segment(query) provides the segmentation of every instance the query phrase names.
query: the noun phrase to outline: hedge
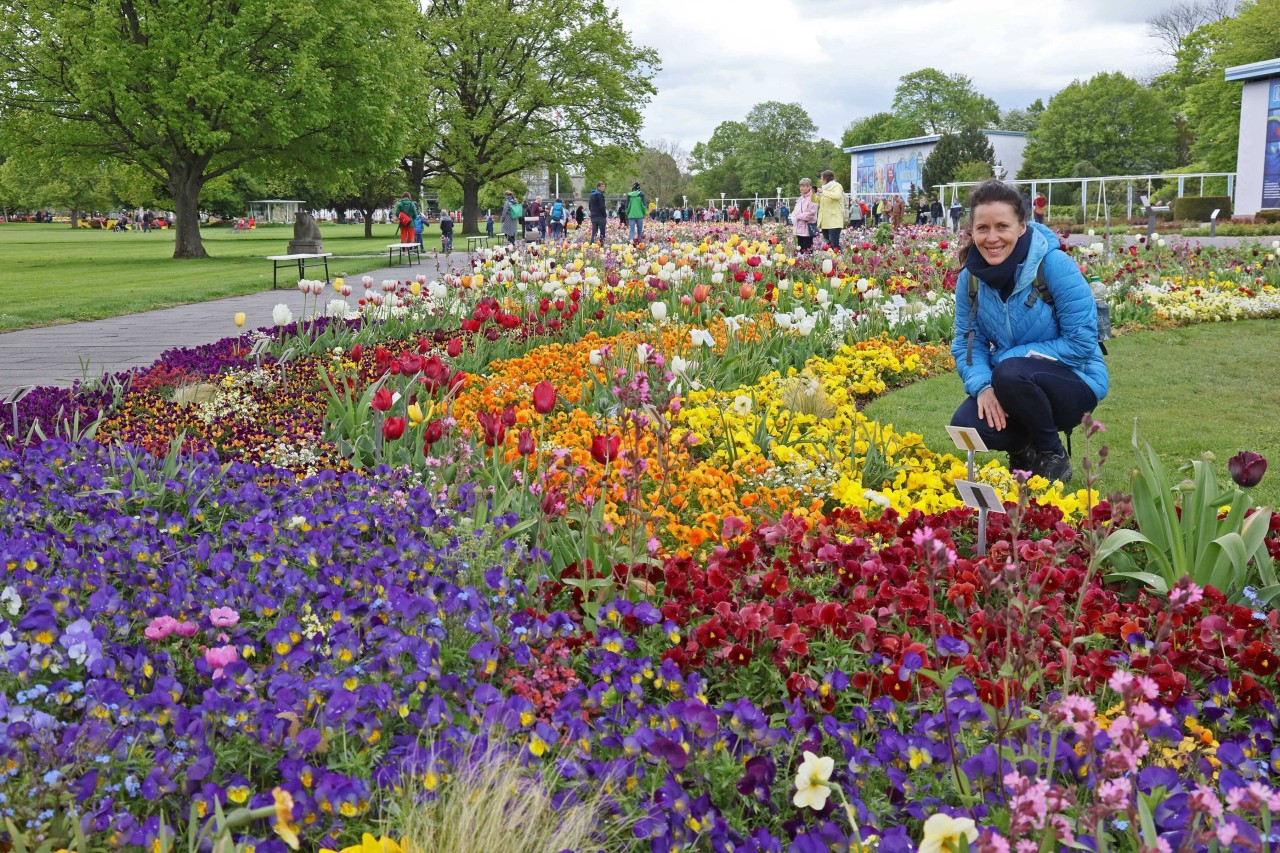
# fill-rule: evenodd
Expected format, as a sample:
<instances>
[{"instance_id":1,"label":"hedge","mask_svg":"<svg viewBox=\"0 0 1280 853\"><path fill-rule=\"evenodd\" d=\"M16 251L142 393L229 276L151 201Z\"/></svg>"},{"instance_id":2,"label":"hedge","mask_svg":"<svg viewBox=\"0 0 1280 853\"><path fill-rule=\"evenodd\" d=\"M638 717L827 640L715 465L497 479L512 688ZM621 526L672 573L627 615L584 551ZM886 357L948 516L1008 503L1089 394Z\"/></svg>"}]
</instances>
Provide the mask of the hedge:
<instances>
[{"instance_id":1,"label":"hedge","mask_svg":"<svg viewBox=\"0 0 1280 853\"><path fill-rule=\"evenodd\" d=\"M1213 211L1218 208L1221 212L1219 218L1223 220L1231 218L1232 212L1231 198L1227 196L1185 196L1174 200L1173 205L1173 218L1177 220L1187 220L1197 222L1204 222L1209 221Z\"/></svg>"}]
</instances>

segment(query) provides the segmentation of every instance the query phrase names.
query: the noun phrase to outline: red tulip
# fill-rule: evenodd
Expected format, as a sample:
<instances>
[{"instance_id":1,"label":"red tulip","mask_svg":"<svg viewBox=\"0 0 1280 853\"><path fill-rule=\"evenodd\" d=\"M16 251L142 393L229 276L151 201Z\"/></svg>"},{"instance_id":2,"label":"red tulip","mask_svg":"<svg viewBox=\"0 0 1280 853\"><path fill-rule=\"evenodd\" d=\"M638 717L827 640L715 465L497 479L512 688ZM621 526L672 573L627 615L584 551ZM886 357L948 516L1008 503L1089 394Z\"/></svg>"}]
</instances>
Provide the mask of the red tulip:
<instances>
[{"instance_id":1,"label":"red tulip","mask_svg":"<svg viewBox=\"0 0 1280 853\"><path fill-rule=\"evenodd\" d=\"M761 264L762 260L758 255L753 255L747 259L747 264L752 267L757 267Z\"/></svg>"},{"instance_id":2,"label":"red tulip","mask_svg":"<svg viewBox=\"0 0 1280 853\"><path fill-rule=\"evenodd\" d=\"M399 439L404 433L406 426L406 422L405 418L399 417L389 417L382 423L382 433L385 440L392 441Z\"/></svg>"},{"instance_id":3,"label":"red tulip","mask_svg":"<svg viewBox=\"0 0 1280 853\"><path fill-rule=\"evenodd\" d=\"M391 408L394 402L392 394L387 388L383 387L377 390L374 395L371 402L371 406L375 411L386 412Z\"/></svg>"},{"instance_id":4,"label":"red tulip","mask_svg":"<svg viewBox=\"0 0 1280 853\"><path fill-rule=\"evenodd\" d=\"M557 391L554 385L546 380L541 380L534 388L532 393L533 405L536 412L543 415L549 414L555 408L557 397Z\"/></svg>"},{"instance_id":5,"label":"red tulip","mask_svg":"<svg viewBox=\"0 0 1280 853\"><path fill-rule=\"evenodd\" d=\"M693 289L693 299L696 303L701 304L707 301L711 293L711 289L710 285L704 284L698 284Z\"/></svg>"},{"instance_id":6,"label":"red tulip","mask_svg":"<svg viewBox=\"0 0 1280 853\"><path fill-rule=\"evenodd\" d=\"M462 348L462 343L460 339L456 338L452 338L447 342L446 351L449 356L455 358L461 354Z\"/></svg>"},{"instance_id":7,"label":"red tulip","mask_svg":"<svg viewBox=\"0 0 1280 853\"><path fill-rule=\"evenodd\" d=\"M351 349L349 355L352 361L358 362L362 359L363 353L363 348L361 344L357 343Z\"/></svg>"},{"instance_id":8,"label":"red tulip","mask_svg":"<svg viewBox=\"0 0 1280 853\"><path fill-rule=\"evenodd\" d=\"M482 430L484 443L489 446L499 445L504 441L506 428L503 423L500 414L483 411L477 411L476 415Z\"/></svg>"},{"instance_id":9,"label":"red tulip","mask_svg":"<svg viewBox=\"0 0 1280 853\"><path fill-rule=\"evenodd\" d=\"M593 437L590 452L592 456L599 464L604 465L617 456L620 449L621 440L620 436L611 436L597 435Z\"/></svg>"},{"instance_id":10,"label":"red tulip","mask_svg":"<svg viewBox=\"0 0 1280 853\"><path fill-rule=\"evenodd\" d=\"M509 428L515 426L517 422L517 415L514 406L507 405L503 410L501 414L501 421L504 426Z\"/></svg>"},{"instance_id":11,"label":"red tulip","mask_svg":"<svg viewBox=\"0 0 1280 853\"><path fill-rule=\"evenodd\" d=\"M745 283L740 286L739 291L740 298L747 300L751 299L755 294L755 285L751 283Z\"/></svg>"},{"instance_id":12,"label":"red tulip","mask_svg":"<svg viewBox=\"0 0 1280 853\"><path fill-rule=\"evenodd\" d=\"M522 429L518 436L517 448L519 453L523 456L529 456L533 454L535 450L535 440L530 430L526 429Z\"/></svg>"},{"instance_id":13,"label":"red tulip","mask_svg":"<svg viewBox=\"0 0 1280 853\"><path fill-rule=\"evenodd\" d=\"M416 353L406 353L401 356L399 363L401 373L411 376L421 370L424 364L424 360L422 356Z\"/></svg>"},{"instance_id":14,"label":"red tulip","mask_svg":"<svg viewBox=\"0 0 1280 853\"><path fill-rule=\"evenodd\" d=\"M437 419L429 422L424 429L424 451L443 437L444 433L444 424L442 420Z\"/></svg>"},{"instance_id":15,"label":"red tulip","mask_svg":"<svg viewBox=\"0 0 1280 853\"><path fill-rule=\"evenodd\" d=\"M1258 484L1267 470L1267 460L1259 454L1249 451L1242 451L1228 460L1228 469L1233 480L1239 485L1246 488L1252 487Z\"/></svg>"}]
</instances>

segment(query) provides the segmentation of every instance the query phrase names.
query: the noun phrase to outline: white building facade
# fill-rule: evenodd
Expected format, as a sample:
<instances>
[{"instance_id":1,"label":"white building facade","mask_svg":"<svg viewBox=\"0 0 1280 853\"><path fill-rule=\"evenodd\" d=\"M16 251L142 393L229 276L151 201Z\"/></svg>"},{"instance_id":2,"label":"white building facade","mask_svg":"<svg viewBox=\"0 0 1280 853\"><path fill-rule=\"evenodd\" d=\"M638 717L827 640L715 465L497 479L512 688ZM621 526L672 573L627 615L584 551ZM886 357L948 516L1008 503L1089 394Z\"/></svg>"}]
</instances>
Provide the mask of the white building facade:
<instances>
[{"instance_id":1,"label":"white building facade","mask_svg":"<svg viewBox=\"0 0 1280 853\"><path fill-rule=\"evenodd\" d=\"M923 187L922 174L925 161L937 145L940 134L851 147L842 150L851 157L852 193L859 196L899 195L905 198L913 186L918 190ZM997 177L1010 178L1016 176L1022 165L1026 139L1026 133L997 130L984 130L994 151Z\"/></svg>"},{"instance_id":2,"label":"white building facade","mask_svg":"<svg viewBox=\"0 0 1280 853\"><path fill-rule=\"evenodd\" d=\"M1263 209L1280 209L1280 58L1229 68L1225 74L1227 81L1243 81L1237 161L1237 175L1233 203L1235 216L1251 216Z\"/></svg>"}]
</instances>

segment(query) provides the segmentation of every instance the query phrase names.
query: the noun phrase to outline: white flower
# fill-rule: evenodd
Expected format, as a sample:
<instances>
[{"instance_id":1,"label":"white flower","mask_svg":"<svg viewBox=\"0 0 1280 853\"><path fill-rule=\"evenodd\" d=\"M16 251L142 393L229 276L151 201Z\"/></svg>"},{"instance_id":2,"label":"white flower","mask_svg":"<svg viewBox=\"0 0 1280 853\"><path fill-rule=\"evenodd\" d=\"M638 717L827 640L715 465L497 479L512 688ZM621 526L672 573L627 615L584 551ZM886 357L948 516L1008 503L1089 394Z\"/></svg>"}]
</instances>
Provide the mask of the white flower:
<instances>
[{"instance_id":1,"label":"white flower","mask_svg":"<svg viewBox=\"0 0 1280 853\"><path fill-rule=\"evenodd\" d=\"M434 282L427 286L427 292L429 297L434 300L443 299L447 294L447 290L446 286L438 282Z\"/></svg>"},{"instance_id":2,"label":"white flower","mask_svg":"<svg viewBox=\"0 0 1280 853\"><path fill-rule=\"evenodd\" d=\"M843 286L843 280L838 276L834 276L830 278L829 285L831 289L838 290Z\"/></svg>"},{"instance_id":3,"label":"white flower","mask_svg":"<svg viewBox=\"0 0 1280 853\"><path fill-rule=\"evenodd\" d=\"M812 317L806 317L794 327L800 336L808 336L814 330L816 323L816 318Z\"/></svg>"},{"instance_id":4,"label":"white flower","mask_svg":"<svg viewBox=\"0 0 1280 853\"><path fill-rule=\"evenodd\" d=\"M273 321L277 326L282 326L287 325L293 321L293 315L287 304L281 303L275 306L272 313Z\"/></svg>"},{"instance_id":5,"label":"white flower","mask_svg":"<svg viewBox=\"0 0 1280 853\"><path fill-rule=\"evenodd\" d=\"M293 515L285 525L290 529L296 529L306 523L306 519L305 516L299 515Z\"/></svg>"},{"instance_id":6,"label":"white flower","mask_svg":"<svg viewBox=\"0 0 1280 853\"><path fill-rule=\"evenodd\" d=\"M792 327L793 321L792 315L784 313L774 314L774 320L776 325L783 329L789 329Z\"/></svg>"},{"instance_id":7,"label":"white flower","mask_svg":"<svg viewBox=\"0 0 1280 853\"><path fill-rule=\"evenodd\" d=\"M724 275L719 272L714 272L711 277L711 283L717 285L722 284L724 280Z\"/></svg>"},{"instance_id":8,"label":"white flower","mask_svg":"<svg viewBox=\"0 0 1280 853\"><path fill-rule=\"evenodd\" d=\"M808 316L807 312L803 306L796 306L793 312L793 319L798 322L804 319Z\"/></svg>"},{"instance_id":9,"label":"white flower","mask_svg":"<svg viewBox=\"0 0 1280 853\"><path fill-rule=\"evenodd\" d=\"M751 414L753 406L752 398L744 394L740 394L735 397L732 405L732 409L737 415L744 416Z\"/></svg>"},{"instance_id":10,"label":"white flower","mask_svg":"<svg viewBox=\"0 0 1280 853\"><path fill-rule=\"evenodd\" d=\"M816 294L816 298L819 304L826 305L829 301L830 295L827 289L819 289Z\"/></svg>"},{"instance_id":11,"label":"white flower","mask_svg":"<svg viewBox=\"0 0 1280 853\"><path fill-rule=\"evenodd\" d=\"M795 781L797 790L793 798L793 804L799 808L810 808L820 812L825 806L831 789L827 785L834 768L834 759L829 757L820 757L807 750L803 752L804 759L797 771Z\"/></svg>"},{"instance_id":12,"label":"white flower","mask_svg":"<svg viewBox=\"0 0 1280 853\"><path fill-rule=\"evenodd\" d=\"M1157 242L1158 247L1164 247L1167 245L1165 239L1161 238Z\"/></svg>"},{"instance_id":13,"label":"white flower","mask_svg":"<svg viewBox=\"0 0 1280 853\"><path fill-rule=\"evenodd\" d=\"M668 310L667 305L663 302L653 302L650 307L651 314L654 320L661 322L667 317Z\"/></svg>"},{"instance_id":14,"label":"white flower","mask_svg":"<svg viewBox=\"0 0 1280 853\"><path fill-rule=\"evenodd\" d=\"M0 605L3 605L10 616L15 616L20 612L22 604L21 598L13 586L6 586L0 594Z\"/></svg>"},{"instance_id":15,"label":"white flower","mask_svg":"<svg viewBox=\"0 0 1280 853\"><path fill-rule=\"evenodd\" d=\"M692 346L696 346L703 345L712 348L715 344L715 340L713 336L709 331L701 329L694 328L689 331Z\"/></svg>"},{"instance_id":16,"label":"white flower","mask_svg":"<svg viewBox=\"0 0 1280 853\"><path fill-rule=\"evenodd\" d=\"M833 268L833 261L829 258L827 258L822 261L821 268L824 275L829 277L831 275Z\"/></svg>"},{"instance_id":17,"label":"white flower","mask_svg":"<svg viewBox=\"0 0 1280 853\"><path fill-rule=\"evenodd\" d=\"M691 362L677 355L678 356L673 356L670 366L671 371L676 374L685 374Z\"/></svg>"},{"instance_id":18,"label":"white flower","mask_svg":"<svg viewBox=\"0 0 1280 853\"><path fill-rule=\"evenodd\" d=\"M638 362L641 366L646 364L653 351L653 347L646 343L641 343L637 345L637 354Z\"/></svg>"},{"instance_id":19,"label":"white flower","mask_svg":"<svg viewBox=\"0 0 1280 853\"><path fill-rule=\"evenodd\" d=\"M731 334L736 334L741 328L742 323L745 319L744 315L736 315L734 316L722 318L728 332Z\"/></svg>"},{"instance_id":20,"label":"white flower","mask_svg":"<svg viewBox=\"0 0 1280 853\"><path fill-rule=\"evenodd\" d=\"M601 366L603 359L601 350L597 349L592 349L589 356L589 361L592 366Z\"/></svg>"},{"instance_id":21,"label":"white flower","mask_svg":"<svg viewBox=\"0 0 1280 853\"><path fill-rule=\"evenodd\" d=\"M886 496L879 492L869 489L864 492L863 498L869 502L883 508L889 508L891 504L890 500Z\"/></svg>"},{"instance_id":22,"label":"white flower","mask_svg":"<svg viewBox=\"0 0 1280 853\"><path fill-rule=\"evenodd\" d=\"M917 853L944 853L958 849L961 836L971 843L979 836L974 821L969 818L956 818L940 813L930 817L923 826L923 837Z\"/></svg>"},{"instance_id":23,"label":"white flower","mask_svg":"<svg viewBox=\"0 0 1280 853\"><path fill-rule=\"evenodd\" d=\"M859 278L856 284L857 289L860 293L864 293L868 290L869 286L869 281L865 278Z\"/></svg>"},{"instance_id":24,"label":"white flower","mask_svg":"<svg viewBox=\"0 0 1280 853\"><path fill-rule=\"evenodd\" d=\"M1092 237L1096 235L1095 229L1089 229L1087 233L1088 237Z\"/></svg>"}]
</instances>

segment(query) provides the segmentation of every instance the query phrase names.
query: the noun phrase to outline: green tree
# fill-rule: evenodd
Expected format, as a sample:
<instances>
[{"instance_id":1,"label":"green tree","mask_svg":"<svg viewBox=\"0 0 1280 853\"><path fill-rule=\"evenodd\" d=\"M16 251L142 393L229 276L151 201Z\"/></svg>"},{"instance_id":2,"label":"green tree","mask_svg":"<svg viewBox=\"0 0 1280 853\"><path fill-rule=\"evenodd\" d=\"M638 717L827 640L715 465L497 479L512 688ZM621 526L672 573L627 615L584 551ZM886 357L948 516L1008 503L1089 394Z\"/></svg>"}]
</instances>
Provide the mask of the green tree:
<instances>
[{"instance_id":1,"label":"green tree","mask_svg":"<svg viewBox=\"0 0 1280 853\"><path fill-rule=\"evenodd\" d=\"M768 197L773 195L777 186L790 185L800 174L802 161L811 148L817 132L816 124L800 104L769 101L752 106L745 119L747 134L742 146L740 161L744 188L749 192Z\"/></svg>"},{"instance_id":2,"label":"green tree","mask_svg":"<svg viewBox=\"0 0 1280 853\"><path fill-rule=\"evenodd\" d=\"M989 127L997 123L1000 117L999 107L994 101L973 89L971 78L959 73L948 75L934 68L924 68L901 77L895 92L893 107L894 114L922 127L931 135L957 131L966 126Z\"/></svg>"},{"instance_id":3,"label":"green tree","mask_svg":"<svg viewBox=\"0 0 1280 853\"><path fill-rule=\"evenodd\" d=\"M713 198L723 191L731 198L740 197L743 193L741 158L749 133L746 123L736 121L724 121L717 126L708 141L695 144L690 154L690 160L696 190L701 198Z\"/></svg>"},{"instance_id":4,"label":"green tree","mask_svg":"<svg viewBox=\"0 0 1280 853\"><path fill-rule=\"evenodd\" d=\"M70 213L71 227L76 228L83 213L106 213L122 207L132 208L151 204L156 201L153 184L144 173L128 165L109 159L89 160L41 157L21 152L0 165L0 195L4 208L66 208Z\"/></svg>"},{"instance_id":5,"label":"green tree","mask_svg":"<svg viewBox=\"0 0 1280 853\"><path fill-rule=\"evenodd\" d=\"M801 159L800 168L796 174L792 175L789 183L783 185L783 196L798 194L798 182L801 177L809 177L817 186L820 182L819 178L822 171L829 168L836 172L836 178L847 191L850 187L850 161L839 146L826 139L819 139L809 145Z\"/></svg>"},{"instance_id":6,"label":"green tree","mask_svg":"<svg viewBox=\"0 0 1280 853\"><path fill-rule=\"evenodd\" d=\"M1201 27L1184 40L1184 48L1190 52L1202 47L1205 64L1201 78L1187 87L1183 106L1189 123L1196 129L1195 139L1191 146L1191 159L1210 171L1234 171L1236 167L1242 83L1226 81L1224 75L1226 68L1274 58L1280 54L1280 0L1256 0L1240 4L1236 16Z\"/></svg>"},{"instance_id":7,"label":"green tree","mask_svg":"<svg viewBox=\"0 0 1280 853\"><path fill-rule=\"evenodd\" d=\"M844 131L841 141L841 147L845 148L918 137L926 135L924 127L912 119L896 115L890 112L880 112L854 121Z\"/></svg>"},{"instance_id":8,"label":"green tree","mask_svg":"<svg viewBox=\"0 0 1280 853\"><path fill-rule=\"evenodd\" d=\"M1018 108L1007 110L1001 117L999 124L1000 129L1028 133L1034 130L1045 107L1041 99L1037 99L1024 109Z\"/></svg>"},{"instance_id":9,"label":"green tree","mask_svg":"<svg viewBox=\"0 0 1280 853\"><path fill-rule=\"evenodd\" d=\"M463 230L475 232L481 187L550 162L584 163L603 146L637 147L642 108L655 91L651 79L660 62L656 51L635 45L616 14L601 0L435 0L426 6L421 36L429 54L423 84L433 95L420 125L439 131L425 148L428 168L456 180L463 190Z\"/></svg>"},{"instance_id":10,"label":"green tree","mask_svg":"<svg viewBox=\"0 0 1280 853\"><path fill-rule=\"evenodd\" d=\"M959 170L964 164L985 163L988 178L994 173L994 150L986 134L979 128L971 126L962 129L959 133L944 134L926 160L922 172L922 181L926 192L932 194L935 186L959 180L970 180L959 176Z\"/></svg>"},{"instance_id":11,"label":"green tree","mask_svg":"<svg viewBox=\"0 0 1280 853\"><path fill-rule=\"evenodd\" d=\"M953 179L960 182L969 182L982 181L993 177L993 170L991 164L984 160L975 160L962 163L957 167Z\"/></svg>"},{"instance_id":12,"label":"green tree","mask_svg":"<svg viewBox=\"0 0 1280 853\"><path fill-rule=\"evenodd\" d=\"M1028 140L1019 178L1050 178L1064 176L1080 161L1087 161L1107 175L1155 173L1174 164L1174 132L1172 111L1163 96L1122 74L1103 72L1084 82L1074 81L1053 97Z\"/></svg>"},{"instance_id":13,"label":"green tree","mask_svg":"<svg viewBox=\"0 0 1280 853\"><path fill-rule=\"evenodd\" d=\"M404 69L416 65L407 35L415 18L412 0L392 0L376 4L326 0L168 0L161 2L82 3L75 0L28 0L0 5L0 108L9 145L115 158L138 167L166 186L176 214L174 258L206 257L198 228L201 188L211 179L249 166L270 170L307 165L314 169L377 159L400 148L405 119L394 110Z\"/></svg>"}]
</instances>

